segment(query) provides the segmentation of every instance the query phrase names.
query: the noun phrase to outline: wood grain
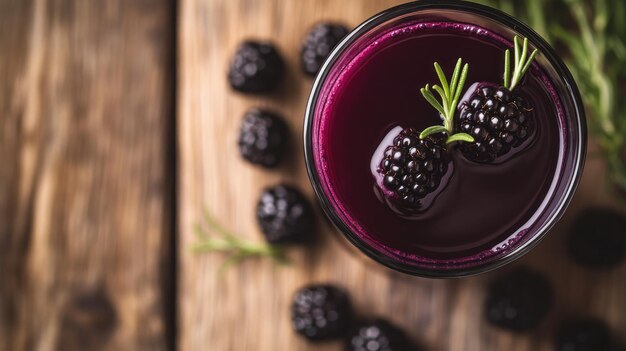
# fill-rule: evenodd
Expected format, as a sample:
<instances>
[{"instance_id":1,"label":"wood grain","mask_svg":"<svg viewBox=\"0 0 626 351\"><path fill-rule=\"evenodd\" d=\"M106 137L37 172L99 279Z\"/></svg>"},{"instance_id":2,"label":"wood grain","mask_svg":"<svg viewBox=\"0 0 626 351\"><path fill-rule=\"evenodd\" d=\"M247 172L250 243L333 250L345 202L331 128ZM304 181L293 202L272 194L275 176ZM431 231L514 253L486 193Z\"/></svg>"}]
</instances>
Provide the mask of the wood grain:
<instances>
[{"instance_id":1,"label":"wood grain","mask_svg":"<svg viewBox=\"0 0 626 351\"><path fill-rule=\"evenodd\" d=\"M99 1L61 0L1 0L0 5L0 350L165 350L171 337L171 285L172 192L173 108L174 6L167 0L125 0Z\"/></svg>"},{"instance_id":2,"label":"wood grain","mask_svg":"<svg viewBox=\"0 0 626 351\"><path fill-rule=\"evenodd\" d=\"M383 316L403 327L421 344L434 351L455 350L477 351L496 350L526 351L551 350L551 335L558 318L590 314L607 319L613 329L622 334L626 333L626 266L607 274L588 271L571 264L564 251L563 235L571 219L581 208L590 204L609 204L610 191L603 181L603 166L600 160L591 160L585 174L582 187L562 224L536 249L514 265L529 265L544 271L553 279L558 299L556 308L546 322L532 335L514 335L494 329L482 321L482 303L485 283L499 272L458 280L428 280L401 275L376 266L346 249L331 226L319 215L321 241L316 248L293 248L289 253L294 263L291 267L277 267L266 261L249 261L218 278L217 268L224 258L220 254L194 256L188 249L194 241L192 227L201 221L202 208L207 207L225 226L252 240L263 240L254 222L254 205L263 186L283 182L295 183L313 199L303 163L301 137L303 112L311 81L299 73L298 48L307 28L320 19L338 20L353 27L371 15L398 2L381 0L354 2L325 0L317 1L182 0L180 4L179 29L179 64L178 124L179 176L179 350L288 350L340 350L338 342L311 346L293 334L290 327L288 308L293 292L305 283L330 281L345 287L351 292L356 307L362 316ZM292 160L276 172L260 170L241 161L235 147L237 129L244 110L254 106L269 106L288 117L294 141ZM261 97L242 96L229 90L225 77L229 59L239 42L246 38L272 39L286 58L289 69L287 80L277 93Z\"/></svg>"}]
</instances>

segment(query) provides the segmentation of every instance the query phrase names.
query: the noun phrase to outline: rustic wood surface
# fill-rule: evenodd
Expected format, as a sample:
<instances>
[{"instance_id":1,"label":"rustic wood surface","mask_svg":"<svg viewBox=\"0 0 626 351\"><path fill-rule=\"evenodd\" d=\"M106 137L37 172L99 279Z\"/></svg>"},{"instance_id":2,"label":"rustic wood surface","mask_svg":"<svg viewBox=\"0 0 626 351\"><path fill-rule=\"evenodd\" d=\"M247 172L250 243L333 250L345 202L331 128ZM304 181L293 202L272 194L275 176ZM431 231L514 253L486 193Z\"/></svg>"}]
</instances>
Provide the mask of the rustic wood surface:
<instances>
[{"instance_id":1,"label":"rustic wood surface","mask_svg":"<svg viewBox=\"0 0 626 351\"><path fill-rule=\"evenodd\" d=\"M174 50L174 5L168 1L1 0L0 5L0 350L165 350L170 344L173 316L171 241L173 234L173 156Z\"/></svg>"},{"instance_id":2,"label":"rustic wood surface","mask_svg":"<svg viewBox=\"0 0 626 351\"><path fill-rule=\"evenodd\" d=\"M262 241L253 216L256 201L262 187L280 182L296 184L313 199L302 156L301 134L304 106L311 83L299 70L298 49L307 29L319 19L337 20L353 27L371 15L398 2L381 0L363 1L311 1L181 0L179 11L179 88L178 92L179 212L179 287L178 347L182 350L313 350L340 350L338 343L311 345L295 336L290 327L288 308L291 296L296 289L306 283L331 281L348 289L360 314L367 317L382 316L390 319L410 332L416 341L433 351L552 350L551 335L556 320L574 315L592 315L605 318L616 332L626 333L626 266L609 273L588 271L572 264L565 255L562 235L570 220L581 207L591 204L607 204L610 192L603 181L602 163L596 160L590 160L581 190L563 222L538 248L514 265L531 265L547 273L555 283L558 304L549 319L532 335L514 335L499 331L485 324L481 314L484 284L499 272L458 280L431 280L408 277L373 265L359 256L349 253L328 223L319 216L321 243L314 249L293 248L288 251L294 263L289 267L277 267L267 260L249 261L219 277L216 270L225 257L218 254L194 255L188 250L195 240L192 227L202 221L202 211L205 207L230 229L252 240ZM293 138L292 157L288 163L276 171L260 170L241 161L236 150L236 133L243 112L254 105L275 108L288 118ZM262 97L245 96L234 93L228 88L225 76L229 59L239 42L245 38L272 39L287 60L288 72L286 81L278 92Z\"/></svg>"}]
</instances>

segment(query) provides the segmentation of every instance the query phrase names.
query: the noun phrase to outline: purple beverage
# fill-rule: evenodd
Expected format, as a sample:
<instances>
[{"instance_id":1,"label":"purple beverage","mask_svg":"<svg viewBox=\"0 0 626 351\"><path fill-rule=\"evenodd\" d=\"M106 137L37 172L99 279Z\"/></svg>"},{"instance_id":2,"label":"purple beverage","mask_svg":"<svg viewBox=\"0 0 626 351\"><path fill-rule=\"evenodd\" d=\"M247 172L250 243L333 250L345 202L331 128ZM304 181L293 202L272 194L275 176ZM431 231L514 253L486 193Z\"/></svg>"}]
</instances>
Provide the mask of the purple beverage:
<instances>
[{"instance_id":1,"label":"purple beverage","mask_svg":"<svg viewBox=\"0 0 626 351\"><path fill-rule=\"evenodd\" d=\"M533 64L531 53L535 43L513 45L513 34L504 36L486 18L474 23L457 21L440 13L405 17L356 39L340 48L316 83L308 109L305 136L307 162L314 186L332 220L349 240L373 258L393 268L419 275L442 276L470 274L500 265L517 256L551 226L560 215L577 181L584 143L580 135L580 111L576 110L576 95L566 95L553 66L547 63L542 48ZM505 52L508 48L511 54L507 74L507 81L503 81ZM438 75L432 67L438 61Z\"/></svg>"}]
</instances>

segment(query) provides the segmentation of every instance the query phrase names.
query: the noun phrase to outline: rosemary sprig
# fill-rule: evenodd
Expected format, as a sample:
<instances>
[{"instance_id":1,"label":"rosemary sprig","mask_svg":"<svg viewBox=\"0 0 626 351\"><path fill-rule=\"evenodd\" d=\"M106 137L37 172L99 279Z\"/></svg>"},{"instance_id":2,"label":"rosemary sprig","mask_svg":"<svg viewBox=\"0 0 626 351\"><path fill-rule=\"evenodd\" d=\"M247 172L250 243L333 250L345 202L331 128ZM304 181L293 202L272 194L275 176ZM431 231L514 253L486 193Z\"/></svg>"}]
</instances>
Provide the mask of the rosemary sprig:
<instances>
[{"instance_id":1,"label":"rosemary sprig","mask_svg":"<svg viewBox=\"0 0 626 351\"><path fill-rule=\"evenodd\" d=\"M508 48L505 52L504 73L504 87L511 91L515 88L529 68L537 52L537 49L533 50L529 56L528 53L528 39L524 37L522 47L520 48L518 37L514 36L514 64L511 78L510 59L510 51Z\"/></svg>"},{"instance_id":2,"label":"rosemary sprig","mask_svg":"<svg viewBox=\"0 0 626 351\"><path fill-rule=\"evenodd\" d=\"M617 33L609 30L609 15L615 11L609 11L606 0L596 0L591 13L581 0L566 0L567 4L578 28L578 36L574 35L558 27L552 28L556 38L568 45L572 55L568 63L585 96L588 110L592 111L591 129L598 136L598 140L605 151L608 168L613 182L622 189L626 191L626 105L620 102L617 97L617 93L620 83L619 78L624 76L617 67L626 65L625 59L617 60L612 59L614 47L623 46L626 33ZM614 16L624 16L616 13Z\"/></svg>"},{"instance_id":3,"label":"rosemary sprig","mask_svg":"<svg viewBox=\"0 0 626 351\"><path fill-rule=\"evenodd\" d=\"M454 134L453 130L454 126L454 117L460 96L467 77L469 67L467 63L464 66L460 57L455 66L450 82L449 83L439 63L435 62L434 67L441 85L434 84L432 88L441 97L441 102L437 101L428 84L420 90L423 96L440 114L443 121L443 125L437 125L426 128L420 133L420 138L423 139L432 134L437 133L447 133L446 145L458 141L473 142L474 138L470 135L466 133L458 133Z\"/></svg>"},{"instance_id":4,"label":"rosemary sprig","mask_svg":"<svg viewBox=\"0 0 626 351\"><path fill-rule=\"evenodd\" d=\"M195 225L194 231L199 241L191 246L192 251L197 253L204 252L221 252L229 254L229 257L225 260L220 269L221 272L233 265L237 264L246 259L256 257L268 257L281 264L287 263L288 261L281 247L265 243L257 243L240 238L225 229L215 221L208 211L204 212L204 223L208 230L207 232L202 225ZM211 236L209 232L217 234L217 236Z\"/></svg>"}]
</instances>

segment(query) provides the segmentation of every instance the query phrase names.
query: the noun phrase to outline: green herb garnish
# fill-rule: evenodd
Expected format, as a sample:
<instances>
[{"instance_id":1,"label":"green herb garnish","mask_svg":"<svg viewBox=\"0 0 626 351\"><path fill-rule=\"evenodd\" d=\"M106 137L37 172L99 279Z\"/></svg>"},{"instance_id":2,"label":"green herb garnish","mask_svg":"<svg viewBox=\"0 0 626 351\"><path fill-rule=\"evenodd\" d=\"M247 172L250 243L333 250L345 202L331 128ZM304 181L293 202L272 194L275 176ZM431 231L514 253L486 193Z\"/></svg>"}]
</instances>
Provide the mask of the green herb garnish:
<instances>
[{"instance_id":1,"label":"green herb garnish","mask_svg":"<svg viewBox=\"0 0 626 351\"><path fill-rule=\"evenodd\" d=\"M522 47L520 48L518 37L514 36L514 66L511 78L510 61L510 51L508 48L505 52L504 75L504 87L511 91L512 91L521 80L523 76L529 68L531 63L537 52L537 48L528 56L528 39L524 37Z\"/></svg>"},{"instance_id":2,"label":"green herb garnish","mask_svg":"<svg viewBox=\"0 0 626 351\"><path fill-rule=\"evenodd\" d=\"M437 101L428 84L420 90L425 99L439 112L444 124L427 127L420 134L420 140L435 133L447 133L446 145L458 141L473 142L474 138L470 135L466 133L458 133L454 134L454 117L458 103L468 72L469 67L467 63L464 66L460 57L455 66L450 82L449 83L440 65L435 61L434 67L440 82L441 86L436 84L432 87L440 96L441 102Z\"/></svg>"},{"instance_id":3,"label":"green herb garnish","mask_svg":"<svg viewBox=\"0 0 626 351\"><path fill-rule=\"evenodd\" d=\"M220 269L221 273L227 268L249 258L258 257L268 257L281 264L287 263L288 261L281 247L265 243L258 243L239 238L218 224L206 210L203 218L206 229L202 225L198 225L194 228L198 241L191 248L193 252L220 252L229 254L229 257L225 260ZM209 232L217 234L217 236L211 236Z\"/></svg>"}]
</instances>

